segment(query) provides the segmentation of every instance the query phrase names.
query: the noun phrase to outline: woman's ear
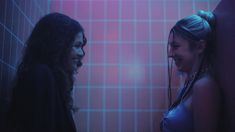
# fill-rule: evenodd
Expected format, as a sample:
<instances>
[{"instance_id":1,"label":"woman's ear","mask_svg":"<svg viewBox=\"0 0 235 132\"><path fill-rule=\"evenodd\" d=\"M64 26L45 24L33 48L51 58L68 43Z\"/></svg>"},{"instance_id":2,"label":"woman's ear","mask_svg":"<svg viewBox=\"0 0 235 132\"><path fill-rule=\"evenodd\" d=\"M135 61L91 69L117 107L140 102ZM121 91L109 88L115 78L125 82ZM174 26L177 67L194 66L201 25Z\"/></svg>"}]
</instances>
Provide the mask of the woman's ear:
<instances>
[{"instance_id":1,"label":"woman's ear","mask_svg":"<svg viewBox=\"0 0 235 132\"><path fill-rule=\"evenodd\" d=\"M201 41L197 42L197 46L196 49L199 54L203 53L205 51L206 47L207 44L205 40L199 40Z\"/></svg>"}]
</instances>

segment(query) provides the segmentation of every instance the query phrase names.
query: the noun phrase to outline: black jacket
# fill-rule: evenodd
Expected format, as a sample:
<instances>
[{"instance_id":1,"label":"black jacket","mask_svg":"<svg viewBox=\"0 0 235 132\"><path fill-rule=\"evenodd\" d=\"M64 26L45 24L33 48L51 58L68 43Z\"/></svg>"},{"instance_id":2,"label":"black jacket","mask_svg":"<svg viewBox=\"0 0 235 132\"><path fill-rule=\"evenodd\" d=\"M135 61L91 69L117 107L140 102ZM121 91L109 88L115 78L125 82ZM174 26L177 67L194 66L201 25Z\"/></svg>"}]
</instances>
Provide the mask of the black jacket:
<instances>
[{"instance_id":1,"label":"black jacket","mask_svg":"<svg viewBox=\"0 0 235 132\"><path fill-rule=\"evenodd\" d=\"M55 76L51 69L47 66L42 64L38 64L31 69L23 78L13 90L13 94L12 105L8 114L7 123L7 128L11 128L5 131L16 132L76 132L76 130L71 111L66 106L63 90L65 86L61 85L64 84L58 81Z\"/></svg>"}]
</instances>

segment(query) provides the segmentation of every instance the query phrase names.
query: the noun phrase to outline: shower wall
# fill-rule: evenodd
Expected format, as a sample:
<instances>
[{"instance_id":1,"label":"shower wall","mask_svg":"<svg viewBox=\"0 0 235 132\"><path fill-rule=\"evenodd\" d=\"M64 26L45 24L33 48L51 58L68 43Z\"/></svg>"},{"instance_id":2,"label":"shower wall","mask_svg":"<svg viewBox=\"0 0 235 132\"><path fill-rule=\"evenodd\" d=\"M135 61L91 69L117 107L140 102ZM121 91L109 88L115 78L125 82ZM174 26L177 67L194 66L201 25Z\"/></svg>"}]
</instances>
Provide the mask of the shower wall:
<instances>
[{"instance_id":1,"label":"shower wall","mask_svg":"<svg viewBox=\"0 0 235 132\"><path fill-rule=\"evenodd\" d=\"M177 20L193 13L200 9L213 11L219 0L39 0L0 0L0 19L0 88L1 106L6 105L10 100L11 90L9 87L10 81L12 80L26 40L30 33L33 27L40 17L50 12L60 12L66 14L79 21L84 27L88 42L85 48L86 53L83 66L76 77L76 83L74 93L75 105L79 107L79 112L75 113L74 117L78 131L83 132L158 132L160 120L168 105L167 94L167 83L168 85L166 47L169 30ZM175 71L172 84L173 88L173 96L180 85L180 79Z\"/></svg>"}]
</instances>

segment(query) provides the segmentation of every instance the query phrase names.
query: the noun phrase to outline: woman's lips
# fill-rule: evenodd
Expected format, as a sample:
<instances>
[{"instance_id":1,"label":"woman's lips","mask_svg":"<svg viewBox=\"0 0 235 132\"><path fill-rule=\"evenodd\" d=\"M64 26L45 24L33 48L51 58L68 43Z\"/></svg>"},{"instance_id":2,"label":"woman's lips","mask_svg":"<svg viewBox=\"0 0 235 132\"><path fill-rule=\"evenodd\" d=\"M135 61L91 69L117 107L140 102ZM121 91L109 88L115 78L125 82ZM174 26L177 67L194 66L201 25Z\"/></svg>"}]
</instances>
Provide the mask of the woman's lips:
<instances>
[{"instance_id":1,"label":"woman's lips","mask_svg":"<svg viewBox=\"0 0 235 132\"><path fill-rule=\"evenodd\" d=\"M75 63L77 67L81 67L82 65L82 63L81 59L75 58L74 60L73 58L74 65Z\"/></svg>"},{"instance_id":2,"label":"woman's lips","mask_svg":"<svg viewBox=\"0 0 235 132\"><path fill-rule=\"evenodd\" d=\"M180 62L180 59L176 58L174 58L175 64L177 66L179 66Z\"/></svg>"}]
</instances>

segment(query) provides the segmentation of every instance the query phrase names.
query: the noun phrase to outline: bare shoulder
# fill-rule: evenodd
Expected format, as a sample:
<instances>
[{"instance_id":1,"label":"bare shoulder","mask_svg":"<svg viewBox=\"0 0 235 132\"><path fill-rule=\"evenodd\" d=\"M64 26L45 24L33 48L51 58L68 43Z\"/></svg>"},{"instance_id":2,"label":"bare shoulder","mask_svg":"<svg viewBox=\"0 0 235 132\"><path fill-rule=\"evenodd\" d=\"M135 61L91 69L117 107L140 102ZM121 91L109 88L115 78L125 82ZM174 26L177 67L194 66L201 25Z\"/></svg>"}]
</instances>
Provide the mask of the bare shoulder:
<instances>
[{"instance_id":1,"label":"bare shoulder","mask_svg":"<svg viewBox=\"0 0 235 132\"><path fill-rule=\"evenodd\" d=\"M221 95L219 87L217 82L210 75L206 75L196 81L193 87L192 99L192 103L194 119L194 127L195 131L205 132L213 132L217 131L217 126L218 128L220 118L221 102Z\"/></svg>"},{"instance_id":2,"label":"bare shoulder","mask_svg":"<svg viewBox=\"0 0 235 132\"><path fill-rule=\"evenodd\" d=\"M196 81L193 87L193 91L192 98L194 106L198 106L195 108L198 108L203 109L202 107L207 106L207 108L216 108L220 107L221 97L221 91L219 87L217 82L216 82L214 78L209 75L206 75ZM200 107L201 105L201 108Z\"/></svg>"},{"instance_id":3,"label":"bare shoulder","mask_svg":"<svg viewBox=\"0 0 235 132\"><path fill-rule=\"evenodd\" d=\"M198 93L197 92L201 93L201 92L206 94L207 92L214 93L219 92L219 88L218 84L214 78L210 75L206 75L204 76L195 82L193 90L193 92L194 92Z\"/></svg>"}]
</instances>

